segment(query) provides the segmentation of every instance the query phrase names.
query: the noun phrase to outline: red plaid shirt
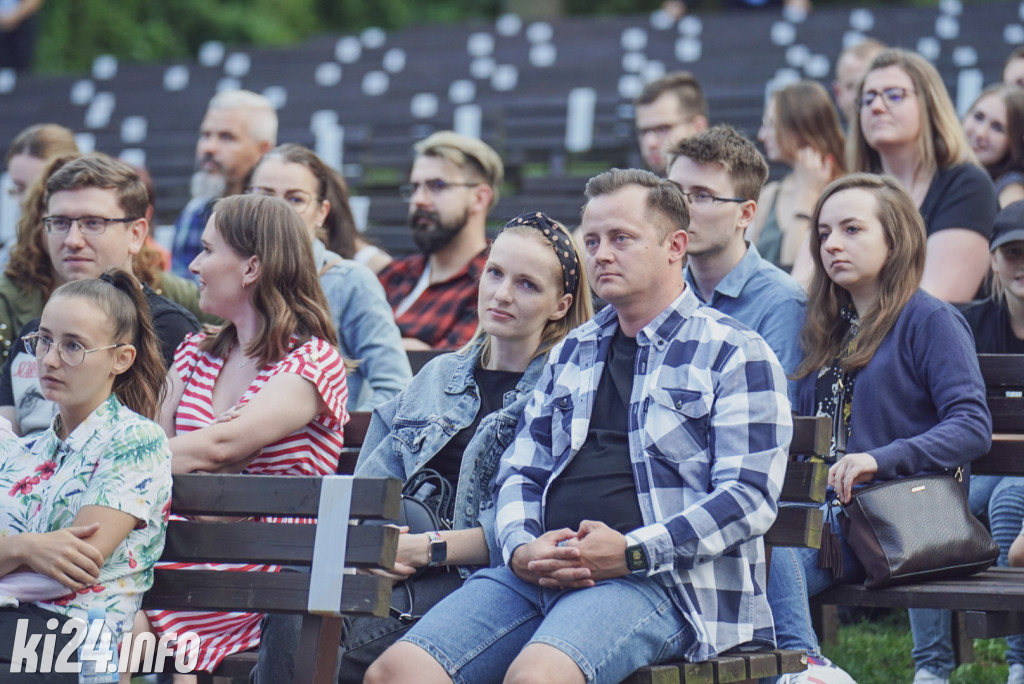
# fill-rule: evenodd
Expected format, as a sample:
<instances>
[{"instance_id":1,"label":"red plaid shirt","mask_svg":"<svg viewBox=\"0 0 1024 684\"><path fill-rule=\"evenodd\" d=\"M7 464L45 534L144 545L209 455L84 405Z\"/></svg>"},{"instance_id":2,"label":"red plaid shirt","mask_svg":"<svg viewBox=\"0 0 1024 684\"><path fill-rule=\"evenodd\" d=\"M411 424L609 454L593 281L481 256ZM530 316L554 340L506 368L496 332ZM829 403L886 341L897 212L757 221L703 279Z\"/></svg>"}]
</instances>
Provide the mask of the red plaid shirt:
<instances>
[{"instance_id":1,"label":"red plaid shirt","mask_svg":"<svg viewBox=\"0 0 1024 684\"><path fill-rule=\"evenodd\" d=\"M400 316L396 317L396 322L403 336L420 339L435 349L454 349L462 346L472 337L478 324L477 307L478 283L488 255L489 246L473 258L461 272L445 282L430 284L413 304ZM393 311L416 286L426 266L426 256L414 255L393 261L378 274L386 293L388 301Z\"/></svg>"}]
</instances>

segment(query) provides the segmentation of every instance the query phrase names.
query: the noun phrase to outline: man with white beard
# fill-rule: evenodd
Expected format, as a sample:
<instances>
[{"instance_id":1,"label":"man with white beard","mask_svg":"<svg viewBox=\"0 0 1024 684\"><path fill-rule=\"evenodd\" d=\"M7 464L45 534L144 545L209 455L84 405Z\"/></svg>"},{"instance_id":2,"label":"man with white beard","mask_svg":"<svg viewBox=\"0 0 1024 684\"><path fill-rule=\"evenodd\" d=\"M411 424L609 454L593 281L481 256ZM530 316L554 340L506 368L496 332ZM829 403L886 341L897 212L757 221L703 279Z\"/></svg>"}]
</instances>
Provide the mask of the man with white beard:
<instances>
[{"instance_id":1,"label":"man with white beard","mask_svg":"<svg viewBox=\"0 0 1024 684\"><path fill-rule=\"evenodd\" d=\"M478 324L477 309L478 282L487 258L486 218L497 202L503 178L503 164L498 154L481 140L442 130L415 144L416 157L410 175L410 182L401 187L402 198L409 202L409 223L413 239L420 253L390 263L379 274L407 350L426 349L453 349L461 347L473 336Z\"/></svg>"},{"instance_id":2,"label":"man with white beard","mask_svg":"<svg viewBox=\"0 0 1024 684\"><path fill-rule=\"evenodd\" d=\"M175 232L172 253L172 269L178 276L194 278L187 268L202 249L201 236L215 201L222 197L242 193L245 178L263 154L275 146L278 126L277 115L270 101L262 95L247 90L231 90L218 93L211 99L200 128L200 133L196 148L196 168L191 181L191 200L182 211L175 223Z\"/></svg>"}]
</instances>

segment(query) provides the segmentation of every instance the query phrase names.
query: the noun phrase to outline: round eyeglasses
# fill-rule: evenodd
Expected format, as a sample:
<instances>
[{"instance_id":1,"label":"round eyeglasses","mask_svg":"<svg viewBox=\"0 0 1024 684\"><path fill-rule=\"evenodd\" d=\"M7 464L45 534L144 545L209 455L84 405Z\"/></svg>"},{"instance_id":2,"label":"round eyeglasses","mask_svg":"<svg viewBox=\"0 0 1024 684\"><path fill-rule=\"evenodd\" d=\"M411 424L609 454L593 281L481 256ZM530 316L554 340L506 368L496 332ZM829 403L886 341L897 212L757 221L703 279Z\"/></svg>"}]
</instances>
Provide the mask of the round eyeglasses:
<instances>
[{"instance_id":1,"label":"round eyeglasses","mask_svg":"<svg viewBox=\"0 0 1024 684\"><path fill-rule=\"evenodd\" d=\"M125 346L130 346L129 343L118 343L94 349L87 349L77 341L67 340L56 344L59 358L68 365L73 367L80 366L85 360L87 354L99 351L119 348ZM54 343L53 339L47 335L37 332L22 337L26 350L40 360L46 357Z\"/></svg>"}]
</instances>

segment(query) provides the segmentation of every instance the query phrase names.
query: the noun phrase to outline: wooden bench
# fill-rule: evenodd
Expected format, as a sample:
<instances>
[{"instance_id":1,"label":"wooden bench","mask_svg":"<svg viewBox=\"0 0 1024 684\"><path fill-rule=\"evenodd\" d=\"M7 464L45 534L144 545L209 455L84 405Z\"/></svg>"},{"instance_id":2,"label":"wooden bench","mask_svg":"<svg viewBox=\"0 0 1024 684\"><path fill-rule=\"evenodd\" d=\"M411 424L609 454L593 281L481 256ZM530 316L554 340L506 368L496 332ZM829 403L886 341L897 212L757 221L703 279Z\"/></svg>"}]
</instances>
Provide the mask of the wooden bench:
<instances>
[{"instance_id":1,"label":"wooden bench","mask_svg":"<svg viewBox=\"0 0 1024 684\"><path fill-rule=\"evenodd\" d=\"M625 680L625 684L725 684L806 670L806 653L792 650L746 651L733 650L706 662L680 662L641 668ZM790 450L791 460L788 465L780 501L793 504L824 503L828 468L824 463L796 462L792 458L828 454L832 420L826 417L796 417L794 421L794 432ZM824 515L818 507L803 506L781 506L776 521L765 535L765 542L770 560L772 546L819 548Z\"/></svg>"},{"instance_id":2,"label":"wooden bench","mask_svg":"<svg viewBox=\"0 0 1024 684\"><path fill-rule=\"evenodd\" d=\"M244 517L267 516L296 516L317 518L317 524L301 524L186 520L169 522L162 562L264 563L303 568L309 571L258 572L156 569L153 586L143 599L143 608L155 609L289 613L303 615L300 643L295 659L294 683L333 682L343 614L387 616L390 603L391 580L372 575L345 573L354 568L390 568L394 565L398 534L394 527L352 524L353 519L395 519L399 511L401 483L396 479L245 475L189 474L173 476L172 512L182 515ZM213 675L247 679L256 657L255 650L228 657ZM202 674L199 681L211 681L211 675Z\"/></svg>"},{"instance_id":3,"label":"wooden bench","mask_svg":"<svg viewBox=\"0 0 1024 684\"><path fill-rule=\"evenodd\" d=\"M838 622L835 607L839 605L865 607L920 608L939 608L953 610L954 652L959 663L973 661L973 639L1000 637L1024 632L1024 568L993 568L965 578L918 583L883 589L866 589L862 584L848 584L832 587L812 599L812 615L815 619L814 627L822 643L833 643L837 640ZM1024 355L980 355L978 359L988 392L988 403L993 420L993 443L990 453L970 463L972 475L1024 476L1024 378Z\"/></svg>"}]
</instances>

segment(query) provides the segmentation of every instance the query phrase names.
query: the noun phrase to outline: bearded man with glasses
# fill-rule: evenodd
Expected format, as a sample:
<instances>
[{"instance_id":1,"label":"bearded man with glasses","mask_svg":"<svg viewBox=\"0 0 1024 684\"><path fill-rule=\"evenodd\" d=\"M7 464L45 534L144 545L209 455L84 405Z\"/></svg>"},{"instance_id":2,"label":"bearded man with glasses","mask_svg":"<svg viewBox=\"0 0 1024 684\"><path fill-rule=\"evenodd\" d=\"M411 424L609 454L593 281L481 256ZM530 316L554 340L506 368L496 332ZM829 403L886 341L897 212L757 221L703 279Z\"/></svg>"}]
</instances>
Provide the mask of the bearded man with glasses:
<instances>
[{"instance_id":1,"label":"bearded man with glasses","mask_svg":"<svg viewBox=\"0 0 1024 684\"><path fill-rule=\"evenodd\" d=\"M75 280L97 278L110 268L132 271L133 258L141 248L149 229L145 215L149 200L148 190L137 173L125 164L102 154L88 154L55 166L46 182L44 199L47 215L43 217L41 228L46 230L46 242L57 286ZM36 355L46 353L52 341L38 335L39 318L26 325L20 333L21 340L12 349L0 374L0 415L10 420L17 434L28 435L48 428L56 412L55 405L43 398L39 385ZM178 304L158 294L147 285L143 285L164 360L168 365L172 362L174 350L186 335L200 328L194 315ZM80 364L90 351L68 341L59 341L58 352L68 365Z\"/></svg>"},{"instance_id":2,"label":"bearded man with glasses","mask_svg":"<svg viewBox=\"0 0 1024 684\"><path fill-rule=\"evenodd\" d=\"M396 260L384 268L379 274L407 350L455 349L469 341L477 327L477 286L489 249L485 231L487 216L497 203L504 172L500 156L482 141L448 131L433 134L415 145L416 156L410 175L410 182L400 187L401 197L408 202L409 227L419 254Z\"/></svg>"}]
</instances>

